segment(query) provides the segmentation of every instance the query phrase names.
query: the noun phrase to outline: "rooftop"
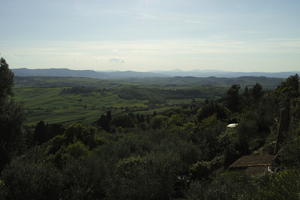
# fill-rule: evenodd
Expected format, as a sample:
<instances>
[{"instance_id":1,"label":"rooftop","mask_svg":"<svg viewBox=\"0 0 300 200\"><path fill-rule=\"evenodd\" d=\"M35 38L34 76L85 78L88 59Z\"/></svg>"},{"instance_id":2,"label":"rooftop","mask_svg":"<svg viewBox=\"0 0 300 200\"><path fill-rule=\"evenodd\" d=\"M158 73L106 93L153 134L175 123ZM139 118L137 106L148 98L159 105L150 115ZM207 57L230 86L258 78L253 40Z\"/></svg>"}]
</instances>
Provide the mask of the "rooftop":
<instances>
[{"instance_id":1,"label":"rooftop","mask_svg":"<svg viewBox=\"0 0 300 200\"><path fill-rule=\"evenodd\" d=\"M272 165L272 163L275 157L274 155L270 155L266 154L267 155L254 155L244 156L235 161L233 164L231 164L229 168L237 168L246 167L263 166L267 166Z\"/></svg>"}]
</instances>

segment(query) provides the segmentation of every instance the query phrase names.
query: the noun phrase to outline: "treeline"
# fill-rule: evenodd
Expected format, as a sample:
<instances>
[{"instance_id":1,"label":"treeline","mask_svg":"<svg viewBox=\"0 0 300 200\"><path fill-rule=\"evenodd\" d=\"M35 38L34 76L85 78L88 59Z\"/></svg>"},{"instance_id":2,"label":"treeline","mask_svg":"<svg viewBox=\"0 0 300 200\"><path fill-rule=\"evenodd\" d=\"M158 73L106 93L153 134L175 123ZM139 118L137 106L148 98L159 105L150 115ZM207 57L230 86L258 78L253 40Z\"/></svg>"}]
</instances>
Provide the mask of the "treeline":
<instances>
[{"instance_id":1,"label":"treeline","mask_svg":"<svg viewBox=\"0 0 300 200\"><path fill-rule=\"evenodd\" d=\"M121 79L113 79L109 80L88 78L74 77L27 77L15 76L15 86L18 87L83 87L81 86L88 87L117 88L126 85L133 86L137 87L142 85L148 87L178 88L187 87L199 86L210 87L230 87L231 85L238 84L242 87L255 85L257 83L261 84L264 88L273 89L277 87L284 80L281 78L257 77L247 77L229 78L207 77L184 77L162 78L143 78Z\"/></svg>"},{"instance_id":2,"label":"treeline","mask_svg":"<svg viewBox=\"0 0 300 200\"><path fill-rule=\"evenodd\" d=\"M203 87L195 89L173 89L145 88L136 88L138 87L123 88L117 91L118 94L120 98L128 99L149 100L155 102L155 101L160 102L162 102L168 99L188 99L203 98L207 98L214 99L223 95L224 93L224 88L212 87L204 87L203 85Z\"/></svg>"},{"instance_id":3,"label":"treeline","mask_svg":"<svg viewBox=\"0 0 300 200\"><path fill-rule=\"evenodd\" d=\"M204 99L206 98L211 99L215 99L219 98L224 95L225 89L224 87L202 87L195 89L186 88L176 89L173 88L163 89L153 87L149 88L145 87L133 87L123 86L119 88L112 89L92 87L78 86L72 86L74 87L63 88L59 95L75 94L82 95L88 95L99 94L103 95L110 94L116 94L119 98L129 100L144 100L149 102L149 104L158 105L163 104L167 102L167 100L190 99Z\"/></svg>"},{"instance_id":4,"label":"treeline","mask_svg":"<svg viewBox=\"0 0 300 200\"><path fill-rule=\"evenodd\" d=\"M136 87L120 86L120 88L114 88L114 89L80 86L75 86L71 87L64 87L60 93L62 95L72 94L89 95L97 93L104 95L110 92L110 93L118 95L120 98L128 100L147 100L151 102L159 104L164 102L169 99L195 99L199 98L204 99L206 98L211 99L216 99L224 95L225 89L224 87L217 87L203 86L199 88L195 89L185 88L178 89L174 88L162 89L154 87L149 88L147 87Z\"/></svg>"},{"instance_id":5,"label":"treeline","mask_svg":"<svg viewBox=\"0 0 300 200\"><path fill-rule=\"evenodd\" d=\"M94 92L102 92L102 90L97 90L96 88L86 87L80 86L82 87L76 87L66 88L62 89L61 93L59 93L63 95L66 94L82 94L86 95L90 94Z\"/></svg>"},{"instance_id":6,"label":"treeline","mask_svg":"<svg viewBox=\"0 0 300 200\"><path fill-rule=\"evenodd\" d=\"M299 120L300 106L297 102L299 98L299 75L292 76L284 81L274 90L266 90L259 84L244 88L233 84L222 97L224 98L209 99L203 102L194 102L189 105L150 114L134 113L114 113L109 110L91 125L84 125L79 122L71 125L58 124L52 125L41 121L32 129L22 126L21 109L11 101L13 76L6 63L2 58L0 72L1 79L0 89L2 113L0 118L1 132L1 160L0 195L1 199L34 199L39 200L52 199L129 199L161 200L172 199L190 200L203 199L245 200L260 199L299 199L300 185L300 156L300 127ZM258 176L248 176L242 173L229 171L228 166L241 156L250 154L254 152L263 152L277 155L276 165L280 171L272 174L262 174ZM282 121L282 109L289 109L289 120ZM284 137L278 143L278 128L285 127ZM238 127L231 129L226 127L230 123L238 123Z\"/></svg>"}]
</instances>

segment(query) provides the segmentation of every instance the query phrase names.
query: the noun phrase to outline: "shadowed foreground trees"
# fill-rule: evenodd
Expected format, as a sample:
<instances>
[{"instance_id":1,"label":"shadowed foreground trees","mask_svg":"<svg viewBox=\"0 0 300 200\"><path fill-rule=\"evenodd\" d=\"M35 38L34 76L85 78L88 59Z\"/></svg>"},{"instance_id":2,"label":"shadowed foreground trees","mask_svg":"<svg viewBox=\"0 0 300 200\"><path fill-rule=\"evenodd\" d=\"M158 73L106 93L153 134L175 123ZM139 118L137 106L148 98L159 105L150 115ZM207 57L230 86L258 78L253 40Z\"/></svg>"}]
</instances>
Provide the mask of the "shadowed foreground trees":
<instances>
[{"instance_id":1,"label":"shadowed foreground trees","mask_svg":"<svg viewBox=\"0 0 300 200\"><path fill-rule=\"evenodd\" d=\"M15 103L12 99L12 91L14 75L9 68L9 67L5 60L2 57L0 60L0 169L2 169L9 161L13 155L18 153L22 144L22 130L23 114L20 106Z\"/></svg>"}]
</instances>

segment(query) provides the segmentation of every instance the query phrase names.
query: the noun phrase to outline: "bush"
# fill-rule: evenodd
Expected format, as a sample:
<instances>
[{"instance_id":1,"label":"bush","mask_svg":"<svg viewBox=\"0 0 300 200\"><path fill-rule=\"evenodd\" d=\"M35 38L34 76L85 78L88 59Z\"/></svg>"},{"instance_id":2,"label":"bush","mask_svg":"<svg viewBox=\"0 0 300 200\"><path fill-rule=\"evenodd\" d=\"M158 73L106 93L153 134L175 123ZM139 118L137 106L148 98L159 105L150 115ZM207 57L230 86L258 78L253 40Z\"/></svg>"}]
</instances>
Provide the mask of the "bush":
<instances>
[{"instance_id":1,"label":"bush","mask_svg":"<svg viewBox=\"0 0 300 200\"><path fill-rule=\"evenodd\" d=\"M6 187L7 195L7 199L24 199L41 200L45 200L60 199L62 192L62 177L61 173L57 170L50 164L42 162L27 162L20 159L15 159L9 166L3 170L2 175L2 180Z\"/></svg>"}]
</instances>

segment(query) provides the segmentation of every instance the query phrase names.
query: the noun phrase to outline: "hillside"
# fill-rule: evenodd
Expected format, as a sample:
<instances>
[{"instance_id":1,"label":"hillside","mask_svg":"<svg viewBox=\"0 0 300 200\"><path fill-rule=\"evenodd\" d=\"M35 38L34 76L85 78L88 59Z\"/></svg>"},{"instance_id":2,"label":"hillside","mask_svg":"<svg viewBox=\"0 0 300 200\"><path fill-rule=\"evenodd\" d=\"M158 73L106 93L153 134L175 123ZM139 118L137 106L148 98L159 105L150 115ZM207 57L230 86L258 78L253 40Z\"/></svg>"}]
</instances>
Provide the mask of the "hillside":
<instances>
[{"instance_id":1,"label":"hillside","mask_svg":"<svg viewBox=\"0 0 300 200\"><path fill-rule=\"evenodd\" d=\"M286 78L289 76L300 72L241 72L219 71L207 70L185 71L165 71L147 72L125 71L104 71L82 70L73 70L62 68L39 69L17 68L12 70L16 76L23 76L27 77L29 76L33 76L64 77L83 77L103 79L119 79L130 78L169 77L223 77L227 78L248 77L258 77L281 78Z\"/></svg>"},{"instance_id":2,"label":"hillside","mask_svg":"<svg viewBox=\"0 0 300 200\"><path fill-rule=\"evenodd\" d=\"M0 199L113 199L143 199L147 200L170 199L194 200L199 199L251 200L272 199L298 199L300 189L299 154L300 130L300 105L299 76L295 75L285 79L258 77L221 78L211 77L205 78L185 77L122 79L108 80L78 77L14 77L3 58L1 64L0 104L1 152Z\"/></svg>"},{"instance_id":3,"label":"hillside","mask_svg":"<svg viewBox=\"0 0 300 200\"><path fill-rule=\"evenodd\" d=\"M274 88L278 86L284 79L278 78L256 77L244 77L230 78L208 77L170 77L134 78L128 78L116 79L112 80L77 77L51 77L47 76L43 77L36 76L28 77L16 76L16 80L15 87L44 87L67 86L86 86L95 87L99 86L104 87L108 87L117 86L121 84L126 85L139 85L164 87L171 88L182 87L205 86L223 86L227 87L237 83L243 87L248 86L252 86L256 83L260 84L267 88Z\"/></svg>"}]
</instances>

